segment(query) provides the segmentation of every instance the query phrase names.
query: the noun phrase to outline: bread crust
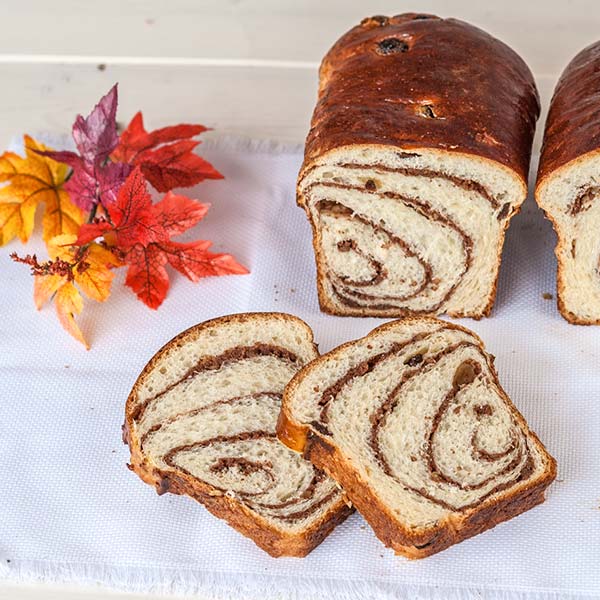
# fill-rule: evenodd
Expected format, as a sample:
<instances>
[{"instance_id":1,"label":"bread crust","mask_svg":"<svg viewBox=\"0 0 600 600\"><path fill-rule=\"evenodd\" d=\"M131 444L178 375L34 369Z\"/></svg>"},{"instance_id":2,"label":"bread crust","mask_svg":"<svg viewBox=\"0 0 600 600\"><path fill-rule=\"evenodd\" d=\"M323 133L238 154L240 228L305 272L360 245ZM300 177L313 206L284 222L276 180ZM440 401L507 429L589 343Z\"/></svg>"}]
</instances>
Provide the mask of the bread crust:
<instances>
[{"instance_id":1,"label":"bread crust","mask_svg":"<svg viewBox=\"0 0 600 600\"><path fill-rule=\"evenodd\" d=\"M527 510L544 501L544 491L556 477L556 461L548 454L535 433L530 430L526 422L501 387L493 363L489 365L494 381L507 406L520 425L545 451L548 467L536 480L529 480L497 499L491 497L481 502L479 506L466 510L460 514L454 514L430 527L409 529L396 517L371 489L368 484L344 457L343 453L313 426L295 421L289 409L290 400L302 380L323 361L351 347L354 342L349 342L325 354L300 370L289 383L284 393L277 429L278 438L293 450L300 452L316 466L338 481L354 505L373 529L379 539L398 554L414 559L427 557L486 530ZM484 345L480 338L466 328L428 317L413 317L403 321L428 321L468 333L476 338L484 350ZM374 334L394 327L395 321L378 327L362 339L367 339Z\"/></svg>"},{"instance_id":2,"label":"bread crust","mask_svg":"<svg viewBox=\"0 0 600 600\"><path fill-rule=\"evenodd\" d=\"M300 188L302 177L331 151L381 147L415 151L437 152L474 159L504 170L520 185L525 199L533 136L540 108L538 92L531 72L522 59L509 47L482 30L456 19L444 19L431 15L409 13L390 17L377 16L365 19L340 38L325 56L320 68L319 94L306 143L304 161L298 178L297 201L306 211L313 230L320 307L324 312L339 315L391 317L400 318L418 313L398 308L381 310L364 307L337 306L331 302L325 287L326 276L324 258L319 250L317 225L313 222ZM490 314L495 299L497 276L484 307L478 312L450 311L449 316L479 319ZM407 49L387 55L380 53L378 43L392 39ZM424 118L419 111L424 106L432 107L437 118ZM502 247L496 259L500 265ZM505 219L504 231L511 220ZM422 76L426 64L427 77ZM435 311L422 314L439 314Z\"/></svg>"},{"instance_id":3,"label":"bread crust","mask_svg":"<svg viewBox=\"0 0 600 600\"><path fill-rule=\"evenodd\" d=\"M269 313L242 313L220 317L196 325L179 334L161 348L146 365L137 379L127 400L123 428L123 440L129 447L131 456L128 468L134 472L146 483L154 487L159 495L168 492L181 495L188 495L204 505L213 515L224 520L231 526L254 542L273 557L288 556L303 557L323 541L336 526L351 514L353 510L349 501L343 496L309 527L294 533L279 530L245 505L183 472L178 472L157 468L142 452L140 440L134 425L134 415L136 407L136 395L145 378L152 370L161 357L175 346L184 344L193 339L201 332L212 327L234 322L244 322L260 317L267 316L277 318L304 327L313 341L312 331L306 323L297 317L284 313L267 312Z\"/></svg>"},{"instance_id":4,"label":"bread crust","mask_svg":"<svg viewBox=\"0 0 600 600\"><path fill-rule=\"evenodd\" d=\"M553 94L545 127L543 143L535 190L536 201L543 208L542 196L551 179L561 175L583 161L594 160L600 164L600 122L597 118L598 106L600 102L600 41L585 48L576 55L567 66L560 77ZM564 262L561 257L564 250L565 241L558 222L550 212L544 209L546 217L551 221L558 236L558 241L555 251L557 258L557 305L562 316L570 323L582 325L600 325L600 319L586 319L572 312L564 304L564 294L566 286L564 279Z\"/></svg>"}]
</instances>

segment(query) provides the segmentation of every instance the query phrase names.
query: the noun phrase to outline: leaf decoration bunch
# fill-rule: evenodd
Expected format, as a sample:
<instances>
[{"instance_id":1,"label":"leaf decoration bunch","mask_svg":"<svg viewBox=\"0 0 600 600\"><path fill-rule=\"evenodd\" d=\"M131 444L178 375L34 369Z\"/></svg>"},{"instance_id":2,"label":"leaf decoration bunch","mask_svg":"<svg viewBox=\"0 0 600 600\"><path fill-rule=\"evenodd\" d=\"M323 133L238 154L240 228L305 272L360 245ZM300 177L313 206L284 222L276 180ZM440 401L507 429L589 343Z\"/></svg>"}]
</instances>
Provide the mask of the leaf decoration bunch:
<instances>
[{"instance_id":1,"label":"leaf decoration bunch","mask_svg":"<svg viewBox=\"0 0 600 600\"><path fill-rule=\"evenodd\" d=\"M17 237L25 244L33 233L36 210L43 204L42 235L48 249L49 259L40 262L36 255L19 256L14 252L11 258L29 266L34 277L34 301L38 309L53 300L61 324L75 338L89 347L75 319L83 310L83 296L103 303L109 296L115 268L127 268L125 283L150 308L157 309L166 297L170 285L167 265L195 282L206 276L248 273L231 255L210 252L211 241L178 242L172 239L193 227L206 215L210 205L172 191L176 188L191 187L207 179L223 179L222 175L209 163L193 152L200 142L193 138L208 129L200 125L181 124L147 132L144 126L142 113L138 112L120 136L117 131L116 117L118 94L116 84L99 102L87 117L77 116L71 132L77 151L55 151L24 135L25 157L9 152L0 155L0 246ZM157 201L152 200L156 193L165 194Z\"/></svg>"}]
</instances>

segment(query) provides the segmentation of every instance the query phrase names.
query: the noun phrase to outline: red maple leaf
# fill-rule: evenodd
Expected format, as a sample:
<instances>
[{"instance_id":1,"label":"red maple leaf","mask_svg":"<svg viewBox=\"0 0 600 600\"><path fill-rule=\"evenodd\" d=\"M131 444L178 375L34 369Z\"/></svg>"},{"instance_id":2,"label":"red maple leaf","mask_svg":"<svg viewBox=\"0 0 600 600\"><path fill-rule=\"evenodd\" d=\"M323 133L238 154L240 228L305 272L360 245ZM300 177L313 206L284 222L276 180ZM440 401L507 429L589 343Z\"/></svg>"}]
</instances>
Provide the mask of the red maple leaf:
<instances>
[{"instance_id":1,"label":"red maple leaf","mask_svg":"<svg viewBox=\"0 0 600 600\"><path fill-rule=\"evenodd\" d=\"M156 205L152 203L141 168L137 165L121 188L115 202L107 207L108 219L99 219L95 222L81 227L77 244L81 246L102 235L108 244L117 248L123 256L123 261L129 266L125 282L145 304L152 308L158 308L166 296L169 286L169 277L165 266L169 264L192 281L198 281L201 277L230 274L243 274L249 272L229 254L217 254L207 251L212 242L203 240L186 243L172 241L171 237L182 233L197 224L207 213L209 205L169 192Z\"/></svg>"},{"instance_id":2,"label":"red maple leaf","mask_svg":"<svg viewBox=\"0 0 600 600\"><path fill-rule=\"evenodd\" d=\"M144 128L142 112L138 112L121 135L118 145L111 155L113 160L140 166L145 177L158 191L165 192L178 187L190 187L207 179L219 179L224 178L211 164L193 152L200 142L190 139L208 129L204 126L185 124L167 127L148 132Z\"/></svg>"}]
</instances>

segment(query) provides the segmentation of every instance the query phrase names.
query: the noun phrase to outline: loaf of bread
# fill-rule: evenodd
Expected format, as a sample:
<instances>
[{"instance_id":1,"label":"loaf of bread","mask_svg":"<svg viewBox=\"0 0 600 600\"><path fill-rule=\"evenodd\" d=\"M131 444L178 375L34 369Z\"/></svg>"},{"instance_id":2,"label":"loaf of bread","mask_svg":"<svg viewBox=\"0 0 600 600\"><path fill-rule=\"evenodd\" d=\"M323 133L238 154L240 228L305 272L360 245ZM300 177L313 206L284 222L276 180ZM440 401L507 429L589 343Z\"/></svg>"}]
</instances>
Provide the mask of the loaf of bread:
<instances>
[{"instance_id":1,"label":"loaf of bread","mask_svg":"<svg viewBox=\"0 0 600 600\"><path fill-rule=\"evenodd\" d=\"M127 401L124 437L131 450L131 469L160 493L168 492L190 495L273 556L304 556L324 539L350 512L349 504L334 481L278 441L275 430L284 387L299 368L318 356L310 328L298 318L279 313L254 313L228 316L197 325L177 336L156 354L141 373Z\"/></svg>"},{"instance_id":2,"label":"loaf of bread","mask_svg":"<svg viewBox=\"0 0 600 600\"><path fill-rule=\"evenodd\" d=\"M303 368L286 387L278 427L279 438L336 479L381 540L396 552L415 559L428 556L500 523L543 501L545 489L556 475L555 462L501 388L490 356L477 336L466 329L431 318L423 317L383 324L364 338L340 346Z\"/></svg>"},{"instance_id":3,"label":"loaf of bread","mask_svg":"<svg viewBox=\"0 0 600 600\"><path fill-rule=\"evenodd\" d=\"M535 192L537 202L554 225L558 238L555 252L558 260L557 291L559 311L569 322L580 324L600 324L600 192L600 41L581 51L567 66L555 89L548 114Z\"/></svg>"},{"instance_id":4,"label":"loaf of bread","mask_svg":"<svg viewBox=\"0 0 600 600\"><path fill-rule=\"evenodd\" d=\"M492 36L462 21L418 14L405 14L389 18L380 16L368 18L345 34L330 50L321 64L319 93L297 186L297 203L305 209L312 227L321 309L332 314L387 317L423 314L479 318L489 313L493 305L504 234L510 220L526 197L528 168L539 103L536 87L529 69L514 51Z\"/></svg>"}]
</instances>

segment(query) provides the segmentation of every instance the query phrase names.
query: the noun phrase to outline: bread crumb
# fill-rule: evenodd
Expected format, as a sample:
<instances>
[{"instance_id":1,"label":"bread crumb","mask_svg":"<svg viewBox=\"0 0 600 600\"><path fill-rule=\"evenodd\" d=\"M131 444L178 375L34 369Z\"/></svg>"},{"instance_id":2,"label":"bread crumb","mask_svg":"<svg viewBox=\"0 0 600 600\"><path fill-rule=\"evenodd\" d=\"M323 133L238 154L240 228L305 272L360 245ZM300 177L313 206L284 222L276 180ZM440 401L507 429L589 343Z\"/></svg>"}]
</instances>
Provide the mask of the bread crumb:
<instances>
[{"instance_id":1,"label":"bread crumb","mask_svg":"<svg viewBox=\"0 0 600 600\"><path fill-rule=\"evenodd\" d=\"M543 299L548 300L552 300L553 298L553 294L546 292L542 294Z\"/></svg>"},{"instance_id":2,"label":"bread crumb","mask_svg":"<svg viewBox=\"0 0 600 600\"><path fill-rule=\"evenodd\" d=\"M106 64L102 63L101 63L97 65L97 69L100 71L105 71L106 69Z\"/></svg>"}]
</instances>

